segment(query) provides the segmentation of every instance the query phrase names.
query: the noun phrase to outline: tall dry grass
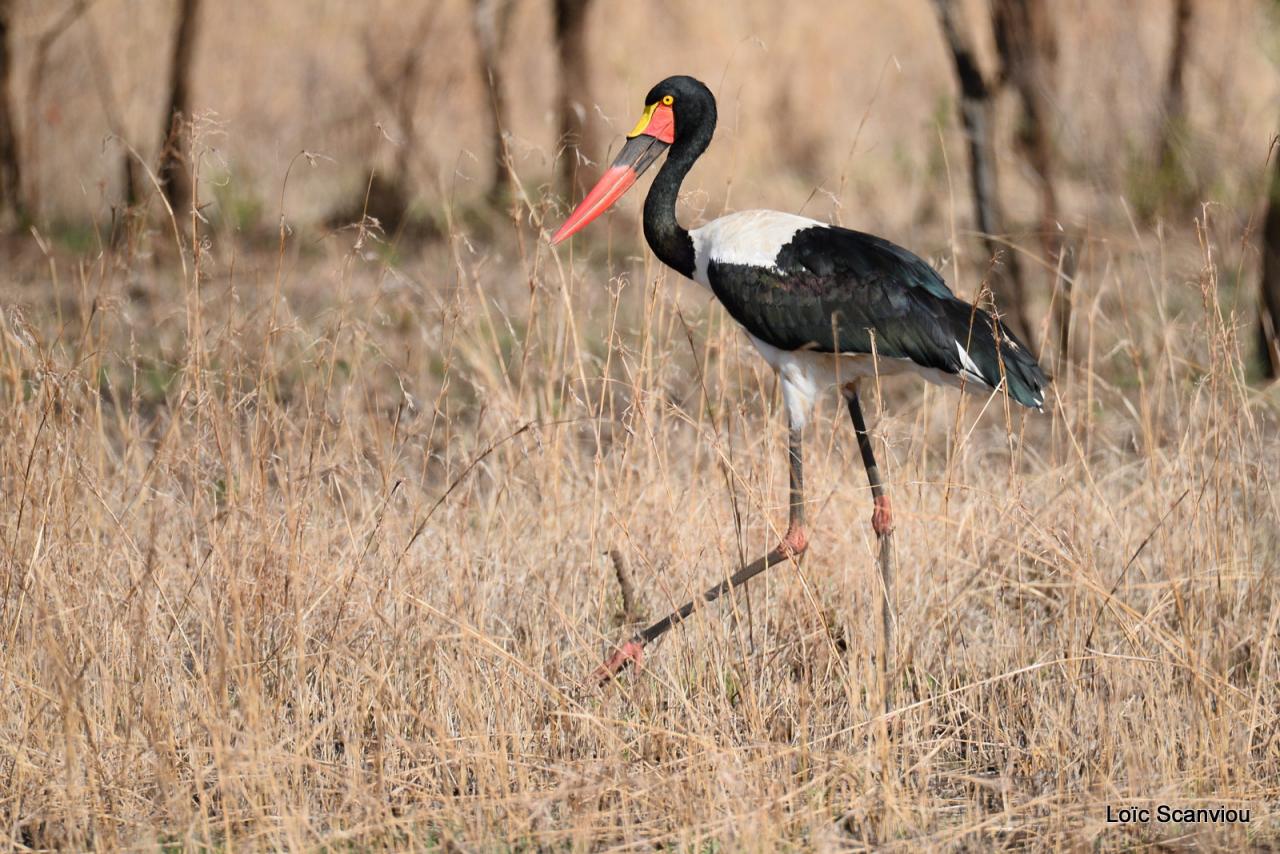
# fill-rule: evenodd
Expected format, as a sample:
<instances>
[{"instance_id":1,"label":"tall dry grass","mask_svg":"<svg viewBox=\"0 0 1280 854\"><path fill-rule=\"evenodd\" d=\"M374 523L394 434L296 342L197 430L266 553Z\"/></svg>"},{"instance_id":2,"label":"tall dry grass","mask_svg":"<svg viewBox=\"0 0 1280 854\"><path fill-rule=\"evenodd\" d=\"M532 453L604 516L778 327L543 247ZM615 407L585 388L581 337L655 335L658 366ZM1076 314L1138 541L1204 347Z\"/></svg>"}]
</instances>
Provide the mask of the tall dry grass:
<instances>
[{"instance_id":1,"label":"tall dry grass","mask_svg":"<svg viewBox=\"0 0 1280 854\"><path fill-rule=\"evenodd\" d=\"M783 566L657 646L644 673L595 693L578 684L623 630L608 549L628 556L654 617L769 545L785 512L783 439L773 380L721 312L653 265L622 250L593 267L550 251L525 228L502 250L472 246L463 233L404 268L377 259L375 235L357 231L306 262L287 235L280 255L221 259L199 242L182 269L111 252L71 260L52 252L7 289L0 360L5 639L0 664L4 832L10 844L30 846L609 848L945 847L1275 843L1279 742L1275 409L1243 382L1237 309L1225 304L1210 222L1188 276L1167 272L1172 249L1148 238L1102 243L1077 284L1082 361L1060 369L1046 416L1005 413L1003 402L885 383L873 406L898 512L900 662L892 711L884 716L874 685L878 595L866 493L851 432L833 402L808 432L814 547L801 568ZM1105 806L1137 802L1246 806L1253 822L1235 827L1106 827Z\"/></svg>"},{"instance_id":2,"label":"tall dry grass","mask_svg":"<svg viewBox=\"0 0 1280 854\"><path fill-rule=\"evenodd\" d=\"M87 848L693 849L1257 847L1280 844L1280 688L1276 396L1245 381L1253 237L1248 179L1263 163L1225 160L1222 199L1177 222L1134 225L1120 191L1084 167L1069 188L1087 215L1075 284L1077 361L1059 365L1045 416L1009 411L1004 402L886 380L868 401L897 516L899 657L888 715L876 687L879 599L868 493L847 416L829 399L806 434L812 547L801 567L782 565L687 623L651 651L645 671L597 692L581 685L610 644L626 636L610 549L628 559L649 618L659 616L773 544L786 511L785 439L775 381L720 309L658 267L623 216L568 251L551 252L542 238L563 210L536 190L555 152L534 146L517 171L533 200L482 232L467 220L466 180L443 181L444 242L409 246L368 226L317 233L299 223L332 186L324 161L251 161L257 173L222 172L218 156L245 143L235 121L204 129L204 193L257 192L281 223L277 249L152 203L153 218L113 248L100 219L85 251L70 251L43 227L11 245L0 285L0 832L9 846ZM870 120L855 158L841 137L822 214L887 233L939 261L962 295L978 290L954 130L931 127L931 169L887 168L903 101L894 85L934 92L910 63L882 100L849 98ZM769 172L765 154L776 141L745 108L696 173L685 218L804 196L803 179ZM1250 808L1244 826L1107 825L1106 806L1159 803ZM1225 157L1248 136L1236 127L1211 141Z\"/></svg>"}]
</instances>

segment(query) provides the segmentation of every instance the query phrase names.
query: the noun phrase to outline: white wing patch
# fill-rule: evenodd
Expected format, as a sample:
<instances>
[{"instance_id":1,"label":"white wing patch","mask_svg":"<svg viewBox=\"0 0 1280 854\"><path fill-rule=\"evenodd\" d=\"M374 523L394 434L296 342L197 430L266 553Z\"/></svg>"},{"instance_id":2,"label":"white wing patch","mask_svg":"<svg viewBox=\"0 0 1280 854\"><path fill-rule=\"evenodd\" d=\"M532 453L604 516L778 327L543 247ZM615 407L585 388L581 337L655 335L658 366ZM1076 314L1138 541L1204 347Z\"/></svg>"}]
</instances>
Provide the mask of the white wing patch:
<instances>
[{"instance_id":1,"label":"white wing patch","mask_svg":"<svg viewBox=\"0 0 1280 854\"><path fill-rule=\"evenodd\" d=\"M779 251L801 230L814 227L827 228L828 224L805 217L771 210L749 210L726 215L690 232L695 251L694 280L709 287L708 269L711 262L775 269Z\"/></svg>"},{"instance_id":2,"label":"white wing patch","mask_svg":"<svg viewBox=\"0 0 1280 854\"><path fill-rule=\"evenodd\" d=\"M1004 376L993 388L982 375L979 368L969 355L963 345L957 339L956 346L961 362L961 375L972 381L980 383L996 391L1003 389L1005 385ZM1044 395L1042 390L1033 390L1034 398L1034 408L1043 412ZM1010 340L1006 339L1011 346L1017 346Z\"/></svg>"},{"instance_id":3,"label":"white wing patch","mask_svg":"<svg viewBox=\"0 0 1280 854\"><path fill-rule=\"evenodd\" d=\"M972 359L963 345L957 339L955 342L961 363L961 373L968 379L986 384L987 383L980 369Z\"/></svg>"}]
</instances>

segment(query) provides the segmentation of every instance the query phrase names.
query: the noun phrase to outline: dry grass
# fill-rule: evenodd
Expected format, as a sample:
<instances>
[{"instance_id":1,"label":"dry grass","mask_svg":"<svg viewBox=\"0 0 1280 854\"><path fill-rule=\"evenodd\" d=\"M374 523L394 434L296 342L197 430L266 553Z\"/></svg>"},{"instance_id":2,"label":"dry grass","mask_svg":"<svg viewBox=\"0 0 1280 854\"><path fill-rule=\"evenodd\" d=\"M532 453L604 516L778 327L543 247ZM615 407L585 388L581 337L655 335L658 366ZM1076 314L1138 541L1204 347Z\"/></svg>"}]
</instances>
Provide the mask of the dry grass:
<instances>
[{"instance_id":1,"label":"dry grass","mask_svg":"<svg viewBox=\"0 0 1280 854\"><path fill-rule=\"evenodd\" d=\"M625 632L609 550L629 560L649 616L658 616L772 544L786 511L784 437L773 378L718 307L659 268L625 224L594 229L591 259L550 251L536 231L560 213L541 199L482 242L463 225L454 196L438 203L455 221L442 244L392 247L367 231L285 233L278 254L250 248L236 233L159 215L128 244L72 253L39 236L8 247L12 264L0 283L0 709L0 833L10 845L77 847L754 850L864 848L1234 847L1280 845L1280 627L1277 398L1246 384L1250 204L1205 207L1194 226L1130 227L1116 190L1080 178L1070 189L1091 212L1076 286L1078 362L1060 367L1046 416L1007 411L1005 403L887 381L870 404L897 512L899 666L888 716L875 686L879 601L868 493L847 419L831 399L806 434L813 545L802 567L784 565L668 636L641 674L597 692L579 682ZM927 252L962 255L945 170L863 171L861 160L827 213L880 197L888 232ZM768 149L744 115L697 181L691 208L789 186L744 153ZM1249 825L1106 825L1106 806L1158 803L1251 808ZM299 160L282 195L285 164L259 167L291 225L319 178ZM897 112L858 101L886 149ZM1228 168L1221 186L1242 188L1262 164ZM959 291L974 292L975 271L960 265ZM954 132L939 136L956 168ZM234 122L218 144L238 145Z\"/></svg>"}]
</instances>

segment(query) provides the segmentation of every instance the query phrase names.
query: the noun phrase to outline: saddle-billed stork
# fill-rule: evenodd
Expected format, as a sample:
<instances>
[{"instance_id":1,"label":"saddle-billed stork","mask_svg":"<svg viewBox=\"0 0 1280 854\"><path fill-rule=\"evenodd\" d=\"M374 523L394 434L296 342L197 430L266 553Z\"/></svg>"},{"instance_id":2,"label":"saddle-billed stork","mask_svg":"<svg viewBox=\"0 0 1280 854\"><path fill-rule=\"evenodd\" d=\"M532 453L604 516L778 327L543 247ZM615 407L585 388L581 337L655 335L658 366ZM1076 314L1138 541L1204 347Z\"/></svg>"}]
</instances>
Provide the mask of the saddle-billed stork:
<instances>
[{"instance_id":1,"label":"saddle-billed stork","mask_svg":"<svg viewBox=\"0 0 1280 854\"><path fill-rule=\"evenodd\" d=\"M873 497L872 528L882 541L893 530L890 502L879 473L857 393L862 379L911 371L932 382L974 391L1003 389L1019 404L1040 410L1048 380L1032 354L1000 320L955 296L932 266L909 251L882 238L780 211L756 210L728 214L690 231L677 222L676 205L681 182L711 142L717 119L715 97L703 83L689 76L673 76L656 85L646 97L644 112L614 162L551 239L557 245L585 227L615 203L664 152L669 155L652 184L644 204L643 225L648 245L665 265L711 290L780 378L789 431L790 506L788 528L781 542L768 554L624 643L594 674L605 680L630 661L640 664L644 647L690 614L698 601L710 601L784 559L798 560L808 547L802 474L802 434L819 391L838 386L846 400Z\"/></svg>"}]
</instances>

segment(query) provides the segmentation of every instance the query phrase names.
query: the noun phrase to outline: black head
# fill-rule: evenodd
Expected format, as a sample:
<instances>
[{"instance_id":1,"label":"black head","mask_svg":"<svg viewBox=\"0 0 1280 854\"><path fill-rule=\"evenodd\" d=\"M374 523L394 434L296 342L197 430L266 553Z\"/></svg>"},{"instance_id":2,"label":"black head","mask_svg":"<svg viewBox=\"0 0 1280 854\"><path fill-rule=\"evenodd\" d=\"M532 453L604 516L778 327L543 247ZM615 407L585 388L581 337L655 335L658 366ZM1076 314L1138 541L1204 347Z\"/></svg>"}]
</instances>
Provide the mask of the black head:
<instances>
[{"instance_id":1,"label":"black head","mask_svg":"<svg viewBox=\"0 0 1280 854\"><path fill-rule=\"evenodd\" d=\"M678 75L666 78L651 89L644 100L647 107L663 103L665 98L670 98L675 121L675 144L695 138L702 138L708 142L716 124L717 114L715 99L710 89L700 81L690 76Z\"/></svg>"},{"instance_id":2,"label":"black head","mask_svg":"<svg viewBox=\"0 0 1280 854\"><path fill-rule=\"evenodd\" d=\"M711 91L698 80L687 76L672 76L657 84L646 96L645 109L638 123L632 130L613 163L551 239L553 244L559 243L576 233L614 204L670 146L672 158L677 158L685 171L709 144L716 125L716 104Z\"/></svg>"}]
</instances>

